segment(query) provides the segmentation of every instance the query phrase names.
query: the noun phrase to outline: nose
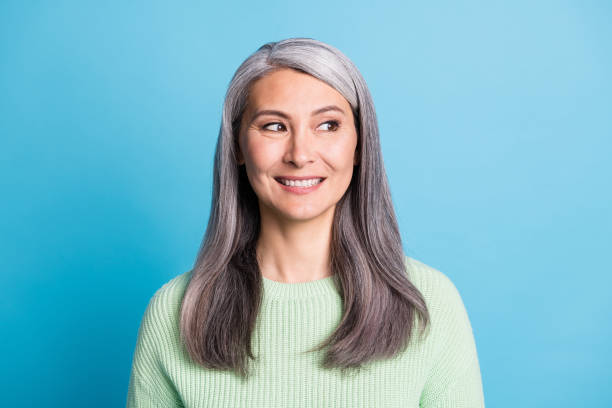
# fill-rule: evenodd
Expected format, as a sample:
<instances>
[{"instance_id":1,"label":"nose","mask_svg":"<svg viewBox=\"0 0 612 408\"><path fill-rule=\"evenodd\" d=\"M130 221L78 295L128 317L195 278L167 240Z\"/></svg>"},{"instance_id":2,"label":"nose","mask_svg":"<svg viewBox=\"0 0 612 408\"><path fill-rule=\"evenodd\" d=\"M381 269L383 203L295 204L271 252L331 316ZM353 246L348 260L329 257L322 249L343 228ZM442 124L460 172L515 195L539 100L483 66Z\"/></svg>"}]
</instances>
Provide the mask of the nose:
<instances>
[{"instance_id":1,"label":"nose","mask_svg":"<svg viewBox=\"0 0 612 408\"><path fill-rule=\"evenodd\" d=\"M296 127L287 140L287 146L284 161L287 163L292 163L297 167L302 167L314 160L314 141L312 133L307 127L303 126L304 127Z\"/></svg>"}]
</instances>

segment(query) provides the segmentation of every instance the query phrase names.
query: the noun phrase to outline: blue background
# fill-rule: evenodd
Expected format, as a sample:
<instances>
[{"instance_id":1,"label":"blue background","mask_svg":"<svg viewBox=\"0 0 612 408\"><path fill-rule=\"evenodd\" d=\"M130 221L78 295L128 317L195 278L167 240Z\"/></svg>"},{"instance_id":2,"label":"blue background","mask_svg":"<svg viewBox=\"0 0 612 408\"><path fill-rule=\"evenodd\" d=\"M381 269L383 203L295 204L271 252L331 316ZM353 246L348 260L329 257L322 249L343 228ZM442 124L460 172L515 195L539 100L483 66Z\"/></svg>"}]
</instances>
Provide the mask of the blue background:
<instances>
[{"instance_id":1,"label":"blue background","mask_svg":"<svg viewBox=\"0 0 612 408\"><path fill-rule=\"evenodd\" d=\"M612 405L610 381L612 321L611 271L612 196L610 186L612 142L612 5L605 1L330 2L326 1L207 4L203 2L3 1L0 6L0 42L1 318L4 358L1 378L4 406L72 406L107 407L124 405L138 326L149 299L164 282L191 268L207 222L212 188L212 162L225 90L237 66L263 43L303 35L335 45L356 63L368 83L376 105L384 157L407 254L449 275L461 293L475 333L487 407L602 407Z\"/></svg>"}]
</instances>

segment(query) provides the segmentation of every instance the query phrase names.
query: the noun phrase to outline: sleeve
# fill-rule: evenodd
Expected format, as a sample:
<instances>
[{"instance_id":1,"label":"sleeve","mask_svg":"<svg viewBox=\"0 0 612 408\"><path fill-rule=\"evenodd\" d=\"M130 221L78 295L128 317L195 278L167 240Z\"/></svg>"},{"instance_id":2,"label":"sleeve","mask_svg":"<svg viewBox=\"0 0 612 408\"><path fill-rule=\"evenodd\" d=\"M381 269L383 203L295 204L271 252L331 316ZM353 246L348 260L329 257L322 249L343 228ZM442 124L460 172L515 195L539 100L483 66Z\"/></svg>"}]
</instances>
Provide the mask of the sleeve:
<instances>
[{"instance_id":1,"label":"sleeve","mask_svg":"<svg viewBox=\"0 0 612 408\"><path fill-rule=\"evenodd\" d=\"M127 408L145 408L159 407L170 408L183 406L180 398L172 382L168 376L161 361L160 356L164 349L163 344L164 334L168 331L163 319L164 314L158 291L150 300L140 324L133 357L127 396Z\"/></svg>"},{"instance_id":2,"label":"sleeve","mask_svg":"<svg viewBox=\"0 0 612 408\"><path fill-rule=\"evenodd\" d=\"M457 288L446 275L440 275L440 296L432 307L431 316L438 340L433 362L422 392L420 402L420 408L484 408L484 397L479 363L474 336L467 312Z\"/></svg>"}]
</instances>

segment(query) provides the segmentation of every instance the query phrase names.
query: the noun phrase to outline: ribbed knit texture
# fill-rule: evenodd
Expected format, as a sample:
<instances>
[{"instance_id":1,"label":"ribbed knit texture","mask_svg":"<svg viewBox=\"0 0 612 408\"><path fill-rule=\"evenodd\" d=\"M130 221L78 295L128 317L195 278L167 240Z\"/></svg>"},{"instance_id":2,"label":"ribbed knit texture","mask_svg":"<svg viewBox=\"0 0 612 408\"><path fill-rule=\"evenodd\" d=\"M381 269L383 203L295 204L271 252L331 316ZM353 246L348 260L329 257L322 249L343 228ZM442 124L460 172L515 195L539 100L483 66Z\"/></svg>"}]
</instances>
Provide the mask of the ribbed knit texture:
<instances>
[{"instance_id":1,"label":"ribbed knit texture","mask_svg":"<svg viewBox=\"0 0 612 408\"><path fill-rule=\"evenodd\" d=\"M422 262L406 256L407 276L424 296L430 312L432 326L428 335L421 341L414 335L407 350L390 359L371 362L358 372L343 376L340 371L320 368L318 363L325 351L302 353L307 349L317 345L337 327L342 314L342 302L332 276L304 283L283 283L264 278L264 298L252 340L253 351L258 360L250 362L254 375L245 381L231 372L205 369L192 361L180 341L178 320L181 300L191 275L189 271L175 277L161 287L152 297L142 319L134 352L127 399L127 407L223 407L227 408L250 407L368 407L433 407L474 408L485 407L478 356L471 325L459 292L447 276Z\"/></svg>"}]
</instances>

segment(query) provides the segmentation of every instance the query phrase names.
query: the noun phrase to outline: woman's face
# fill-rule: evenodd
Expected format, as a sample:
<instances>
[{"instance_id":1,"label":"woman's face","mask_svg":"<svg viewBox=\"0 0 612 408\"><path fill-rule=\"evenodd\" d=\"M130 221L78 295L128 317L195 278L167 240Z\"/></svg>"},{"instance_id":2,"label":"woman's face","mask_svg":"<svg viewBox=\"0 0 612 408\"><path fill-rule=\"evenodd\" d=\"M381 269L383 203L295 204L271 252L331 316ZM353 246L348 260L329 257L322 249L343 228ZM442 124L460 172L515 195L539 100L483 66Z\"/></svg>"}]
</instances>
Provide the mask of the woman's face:
<instances>
[{"instance_id":1,"label":"woman's face","mask_svg":"<svg viewBox=\"0 0 612 408\"><path fill-rule=\"evenodd\" d=\"M354 166L358 163L356 151L357 143L357 134L350 105L340 93L325 83L309 75L292 69L285 68L276 71L254 82L251 87L246 109L242 117L239 138L238 164L245 164L247 176L254 191L258 197L262 214L293 221L304 221L322 217L332 217L336 205L346 191L351 180ZM281 183L293 178L309 179L290 186Z\"/></svg>"}]
</instances>

